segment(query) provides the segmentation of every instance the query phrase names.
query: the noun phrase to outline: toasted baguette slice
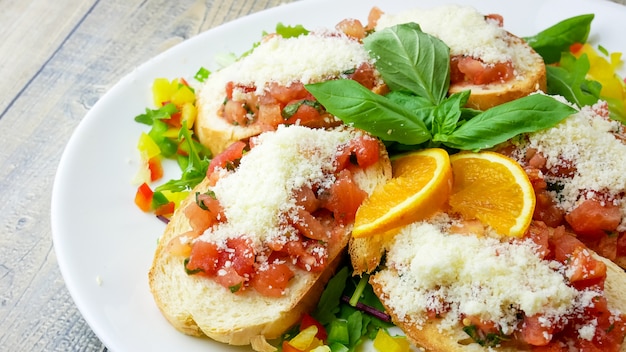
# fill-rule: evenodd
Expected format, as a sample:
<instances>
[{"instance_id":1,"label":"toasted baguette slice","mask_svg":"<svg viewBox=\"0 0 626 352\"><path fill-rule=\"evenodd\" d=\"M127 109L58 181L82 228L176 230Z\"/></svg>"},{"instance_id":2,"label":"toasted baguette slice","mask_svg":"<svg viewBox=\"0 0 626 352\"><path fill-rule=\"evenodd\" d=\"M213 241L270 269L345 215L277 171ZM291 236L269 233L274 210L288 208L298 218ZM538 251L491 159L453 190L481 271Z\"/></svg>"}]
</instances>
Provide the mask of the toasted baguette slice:
<instances>
[{"instance_id":1,"label":"toasted baguette slice","mask_svg":"<svg viewBox=\"0 0 626 352\"><path fill-rule=\"evenodd\" d=\"M337 78L358 78L348 73L365 69L368 73L365 85L382 89L383 84L373 69L373 61L360 42L338 31L321 29L306 35L288 38L284 38L279 35L269 35L250 53L232 64L212 73L199 89L197 97L198 113L196 121L196 132L201 143L209 147L213 154L219 153L234 141L245 140L262 132L275 129L278 124L286 123L291 124L295 123L311 127L331 127L339 125L342 121L329 114L322 112L319 117L309 117L304 121L283 116L283 108L291 102L305 100L313 101L312 95L300 88L296 94L289 90L292 86L319 82ZM238 103L240 110L245 108L248 113L244 122L228 120L224 112L227 102Z\"/></svg>"},{"instance_id":2,"label":"toasted baguette slice","mask_svg":"<svg viewBox=\"0 0 626 352\"><path fill-rule=\"evenodd\" d=\"M406 273L396 270L397 262L390 265L388 257L385 263L380 263L379 270L370 276L369 281L378 297L395 324L403 331L414 345L428 351L441 352L495 351L508 352L530 350L526 345L511 345L488 348L481 346L473 340L463 330L463 326L460 322L450 327L439 318L421 320L410 313L406 313L406 304L411 305L415 301L411 299L404 300L404 296L410 297L411 293L406 291L406 287L400 283L404 280L418 280L413 278L407 278ZM605 283L604 295L607 299L609 309L613 312L626 312L626 296L622 295L626 287L626 272L614 263L592 252L594 257L607 265L607 277ZM373 254L377 255L378 251L389 254L397 245L389 234L385 239L381 237L367 241L361 241L354 246L355 241L351 242L350 253L353 263L368 263L357 269L367 273L374 263L366 257ZM444 268L455 267L460 264L454 258L452 263L444 262L442 258L464 257L468 255L474 258L477 268L488 259L479 255L473 248L459 251L456 247L448 253L432 253L437 250L428 246L428 250L418 252L428 257L430 261L435 261ZM435 233L430 228L415 224L410 226L418 226L408 230L402 229L397 233L416 238L410 242L414 245L406 248L406 236L402 248L395 248L394 261L403 256L413 256L418 251L415 247L420 245ZM521 282L509 282L516 290L521 290ZM515 257L517 261L527 263L526 257L521 258ZM507 268L494 275L501 275L511 269ZM392 295L400 297L401 303L392 299ZM626 344L622 342L620 351L626 351ZM416 237L416 231L422 231L423 237ZM438 279L442 286L449 279ZM434 271L432 275L445 275L438 271ZM373 250L375 244L383 247ZM501 255L508 255L501 251L495 250ZM394 294L389 292L402 288ZM482 268L483 272L492 269ZM458 247L467 248L462 245ZM401 259L401 263L406 263Z\"/></svg>"},{"instance_id":3,"label":"toasted baguette slice","mask_svg":"<svg viewBox=\"0 0 626 352\"><path fill-rule=\"evenodd\" d=\"M167 245L174 239L192 229L189 220L182 209L195 202L195 192L203 193L210 187L208 177L192 191L190 196L184 200L173 216L159 242L149 274L149 284L156 303L165 318L178 330L191 336L207 336L217 341L232 345L251 345L256 351L271 351L275 348L266 342L279 337L299 320L304 312L311 311L315 306L324 287L341 261L350 236L351 223L344 227L337 246L329 246L335 250L328 253L328 264L323 272L317 273L306 271L292 267L295 277L291 279L286 294L278 298L267 297L260 294L251 288L237 295L209 278L196 275L188 275L184 269L184 257L172 254ZM381 144L380 157L377 163L366 168L354 171L353 178L364 192L371 193L378 184L385 182L391 177L391 166L385 150Z\"/></svg>"},{"instance_id":4,"label":"toasted baguette slice","mask_svg":"<svg viewBox=\"0 0 626 352\"><path fill-rule=\"evenodd\" d=\"M381 301L383 305L392 318L392 321L404 332L412 343L430 352L458 352L487 351L487 348L481 346L473 341L463 330L463 326L460 324L450 331L440 332L438 325L438 320L430 320L420 327L409 321L399 319L394 313L389 301L382 299ZM607 278L605 284L605 293L611 309L626 310L626 297L623 293L626 288L626 274L623 269L605 258L596 256L607 265ZM375 293L379 297L385 297L383 284L371 279L371 283ZM525 349L518 347L501 347L488 349L491 351L506 352L522 351ZM622 352L626 352L626 343L622 343L620 350Z\"/></svg>"},{"instance_id":5,"label":"toasted baguette slice","mask_svg":"<svg viewBox=\"0 0 626 352\"><path fill-rule=\"evenodd\" d=\"M496 82L483 85L477 85L461 83L452 84L449 89L449 93L451 94L470 89L471 93L466 106L472 108L480 110L486 110L490 108L528 95L535 92L541 91L546 92L547 88L546 70L544 62L541 56L534 51L524 40L508 32L506 39L508 44L517 55L514 61L515 77L505 82L500 83Z\"/></svg>"},{"instance_id":6,"label":"toasted baguette slice","mask_svg":"<svg viewBox=\"0 0 626 352\"><path fill-rule=\"evenodd\" d=\"M522 39L505 30L502 26L502 18L497 15L484 15L471 6L455 5L438 5L431 8L416 8L393 14L384 13L378 8L371 9L369 26L379 30L403 23L416 22L423 31L443 41L450 49L451 58L469 57L488 65L508 62L512 66L513 74L503 82L499 81L478 85L467 82L452 83L448 90L450 94L466 90L472 90L466 107L482 110L528 95L533 92L546 90L546 71L543 59Z\"/></svg>"}]
</instances>

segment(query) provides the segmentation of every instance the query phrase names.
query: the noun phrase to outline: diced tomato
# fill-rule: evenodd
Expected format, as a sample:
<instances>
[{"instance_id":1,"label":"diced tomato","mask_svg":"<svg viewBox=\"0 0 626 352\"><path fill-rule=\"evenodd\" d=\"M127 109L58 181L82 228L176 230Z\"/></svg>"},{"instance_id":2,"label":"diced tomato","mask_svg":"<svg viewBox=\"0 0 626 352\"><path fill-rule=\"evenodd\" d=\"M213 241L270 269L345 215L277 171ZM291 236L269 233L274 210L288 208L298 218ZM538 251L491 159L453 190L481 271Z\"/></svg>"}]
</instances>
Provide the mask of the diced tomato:
<instances>
[{"instance_id":1,"label":"diced tomato","mask_svg":"<svg viewBox=\"0 0 626 352\"><path fill-rule=\"evenodd\" d=\"M567 263L568 269L566 272L568 273L570 282L578 289L581 289L597 285L602 285L606 276L606 265L602 262L592 257L591 252L585 248L577 248L571 255Z\"/></svg>"},{"instance_id":2,"label":"diced tomato","mask_svg":"<svg viewBox=\"0 0 626 352\"><path fill-rule=\"evenodd\" d=\"M231 264L230 265L239 275L244 277L252 275L255 271L255 259L256 253L250 241L243 237L233 238L227 240L226 245L229 248L227 257Z\"/></svg>"},{"instance_id":3,"label":"diced tomato","mask_svg":"<svg viewBox=\"0 0 626 352\"><path fill-rule=\"evenodd\" d=\"M218 200L217 200L207 195L198 194L198 202L202 202L204 209L197 203L190 203L184 210L185 217L186 215L192 228L196 233L201 233L218 222L226 220Z\"/></svg>"},{"instance_id":4,"label":"diced tomato","mask_svg":"<svg viewBox=\"0 0 626 352\"><path fill-rule=\"evenodd\" d=\"M259 270L252 279L250 285L262 295L270 297L280 297L284 294L289 282L294 276L294 274L287 264L281 263L270 263L266 269Z\"/></svg>"},{"instance_id":5,"label":"diced tomato","mask_svg":"<svg viewBox=\"0 0 626 352\"><path fill-rule=\"evenodd\" d=\"M542 221L547 225L551 227L556 227L562 225L564 222L564 217L565 215L563 210L559 208L553 198L545 188L540 190L536 190L535 194L536 196L536 204L533 216L533 219L537 220Z\"/></svg>"},{"instance_id":6,"label":"diced tomato","mask_svg":"<svg viewBox=\"0 0 626 352\"><path fill-rule=\"evenodd\" d=\"M531 316L525 316L521 328L520 335L520 339L533 346L545 346L549 344L552 338L552 335L554 331L554 327L550 323L542 322L545 318L540 315L535 315Z\"/></svg>"},{"instance_id":7,"label":"diced tomato","mask_svg":"<svg viewBox=\"0 0 626 352\"><path fill-rule=\"evenodd\" d=\"M299 189L294 192L294 197L296 201L296 205L303 208L307 212L311 213L319 208L319 201L315 193L311 187L307 186L303 186L303 187Z\"/></svg>"},{"instance_id":8,"label":"diced tomato","mask_svg":"<svg viewBox=\"0 0 626 352\"><path fill-rule=\"evenodd\" d=\"M506 81L515 75L511 62L490 64L486 64L479 60L468 56L458 56L451 59L451 83L461 83L465 82L476 85L488 84L495 82Z\"/></svg>"},{"instance_id":9,"label":"diced tomato","mask_svg":"<svg viewBox=\"0 0 626 352\"><path fill-rule=\"evenodd\" d=\"M300 234L307 238L317 240L328 241L330 231L317 219L309 212L302 209L297 209L297 215L298 219L293 222L293 226L300 232Z\"/></svg>"},{"instance_id":10,"label":"diced tomato","mask_svg":"<svg viewBox=\"0 0 626 352\"><path fill-rule=\"evenodd\" d=\"M302 317L300 325L299 330L303 330L309 327L310 326L314 325L317 327L318 331L316 335L317 338L323 341L327 340L327 332L323 325L310 315L306 313L302 315Z\"/></svg>"},{"instance_id":11,"label":"diced tomato","mask_svg":"<svg viewBox=\"0 0 626 352\"><path fill-rule=\"evenodd\" d=\"M587 246L592 249L596 252L601 256L613 261L617 258L618 234L613 234L611 235L604 236L594 243L587 243Z\"/></svg>"},{"instance_id":12,"label":"diced tomato","mask_svg":"<svg viewBox=\"0 0 626 352\"><path fill-rule=\"evenodd\" d=\"M218 168L227 168L229 164L233 164L243 156L243 153L246 146L246 143L242 141L236 141L227 148L222 152L213 158L210 163L207 171L207 175L211 174Z\"/></svg>"},{"instance_id":13,"label":"diced tomato","mask_svg":"<svg viewBox=\"0 0 626 352\"><path fill-rule=\"evenodd\" d=\"M595 199L589 199L584 201L573 210L565 216L566 220L578 235L594 238L606 235L606 231L615 231L621 220L621 211L619 207L611 202L605 202Z\"/></svg>"},{"instance_id":14,"label":"diced tomato","mask_svg":"<svg viewBox=\"0 0 626 352\"><path fill-rule=\"evenodd\" d=\"M245 102L233 100L227 100L224 105L223 118L229 123L236 126L248 126L252 121L248 117L248 111Z\"/></svg>"},{"instance_id":15,"label":"diced tomato","mask_svg":"<svg viewBox=\"0 0 626 352\"><path fill-rule=\"evenodd\" d=\"M489 19L494 21L499 24L497 25L500 27L504 26L503 25L504 19L503 21L503 16L498 14L489 14L485 16L485 19Z\"/></svg>"},{"instance_id":16,"label":"diced tomato","mask_svg":"<svg viewBox=\"0 0 626 352\"><path fill-rule=\"evenodd\" d=\"M300 82L293 82L287 86L274 82L273 82L268 86L269 95L277 101L285 105L293 101L309 98L311 97L310 93L305 89L304 85Z\"/></svg>"},{"instance_id":17,"label":"diced tomato","mask_svg":"<svg viewBox=\"0 0 626 352\"><path fill-rule=\"evenodd\" d=\"M529 228L528 235L530 238L538 247L537 253L543 258L547 257L550 252L549 239L550 235L550 231L548 227L543 223L533 222Z\"/></svg>"},{"instance_id":18,"label":"diced tomato","mask_svg":"<svg viewBox=\"0 0 626 352\"><path fill-rule=\"evenodd\" d=\"M339 224L345 224L351 222L355 219L355 215L358 208L367 197L367 193L359 188L352 178L352 174L348 169L344 169L337 175L337 179L322 199L323 207L333 212L334 218Z\"/></svg>"},{"instance_id":19,"label":"diced tomato","mask_svg":"<svg viewBox=\"0 0 626 352\"><path fill-rule=\"evenodd\" d=\"M357 163L361 168L366 168L378 162L380 154L380 146L379 142L375 138L367 136L363 136L356 139L351 140L351 149L354 153L356 157Z\"/></svg>"},{"instance_id":20,"label":"diced tomato","mask_svg":"<svg viewBox=\"0 0 626 352\"><path fill-rule=\"evenodd\" d=\"M616 256L620 257L621 256L626 256L626 232L619 232L618 237L616 245Z\"/></svg>"},{"instance_id":21,"label":"diced tomato","mask_svg":"<svg viewBox=\"0 0 626 352\"><path fill-rule=\"evenodd\" d=\"M573 236L568 234L560 233L551 237L549 242L554 252L555 259L561 263L565 264L571 257L572 253L581 249L584 248L584 244L579 240Z\"/></svg>"},{"instance_id":22,"label":"diced tomato","mask_svg":"<svg viewBox=\"0 0 626 352\"><path fill-rule=\"evenodd\" d=\"M304 247L306 251L298 257L297 260L296 265L302 269L307 271L316 272L321 272L326 266L326 261L328 253L327 249L324 244L319 241L315 240L309 240Z\"/></svg>"},{"instance_id":23,"label":"diced tomato","mask_svg":"<svg viewBox=\"0 0 626 352\"><path fill-rule=\"evenodd\" d=\"M294 124L298 123L302 125L308 125L319 120L321 116L320 110L315 107L305 103L301 103L301 101L295 101L288 104L300 104L298 108L295 113L288 118L285 122L287 124Z\"/></svg>"},{"instance_id":24,"label":"diced tomato","mask_svg":"<svg viewBox=\"0 0 626 352\"><path fill-rule=\"evenodd\" d=\"M370 63L364 62L357 67L354 73L349 78L359 83L368 89L373 89L377 84L377 79L374 72L374 68Z\"/></svg>"},{"instance_id":25,"label":"diced tomato","mask_svg":"<svg viewBox=\"0 0 626 352\"><path fill-rule=\"evenodd\" d=\"M237 271L232 267L223 267L218 270L216 275L212 277L216 282L225 288L229 289L233 293L239 293L244 292L246 288L245 284L246 278L237 273Z\"/></svg>"},{"instance_id":26,"label":"diced tomato","mask_svg":"<svg viewBox=\"0 0 626 352\"><path fill-rule=\"evenodd\" d=\"M190 256L186 266L187 270L192 271L200 270L205 274L209 276L216 275L219 265L219 251L217 245L214 243L203 241L196 241L192 247Z\"/></svg>"},{"instance_id":27,"label":"diced tomato","mask_svg":"<svg viewBox=\"0 0 626 352\"><path fill-rule=\"evenodd\" d=\"M146 212L150 211L153 194L153 192L147 183L142 183L138 188L135 197L134 201L137 206L142 210Z\"/></svg>"},{"instance_id":28,"label":"diced tomato","mask_svg":"<svg viewBox=\"0 0 626 352\"><path fill-rule=\"evenodd\" d=\"M365 28L359 20L355 19L348 18L343 20L336 25L335 28L340 31L344 33L349 37L359 40L364 38L366 34Z\"/></svg>"}]
</instances>

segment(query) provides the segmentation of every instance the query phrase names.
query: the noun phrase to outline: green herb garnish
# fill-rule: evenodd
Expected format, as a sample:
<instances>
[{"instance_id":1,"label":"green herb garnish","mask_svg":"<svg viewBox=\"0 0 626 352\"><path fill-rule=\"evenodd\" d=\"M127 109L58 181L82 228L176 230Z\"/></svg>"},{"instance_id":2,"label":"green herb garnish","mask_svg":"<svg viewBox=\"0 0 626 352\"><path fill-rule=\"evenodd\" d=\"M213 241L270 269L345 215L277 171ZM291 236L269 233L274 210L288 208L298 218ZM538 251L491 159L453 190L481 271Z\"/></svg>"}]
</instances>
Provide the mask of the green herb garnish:
<instances>
[{"instance_id":1,"label":"green herb garnish","mask_svg":"<svg viewBox=\"0 0 626 352\"><path fill-rule=\"evenodd\" d=\"M421 31L417 24L409 23L388 28L374 33L363 42L376 59L376 67L391 90L390 94L383 96L374 93L354 81L348 80L335 80L306 85L307 90L331 113L346 123L367 131L386 142L394 142L418 148L428 146L445 146L449 148L464 150L478 150L492 147L522 133L532 132L551 127L575 112L574 108L547 96L537 94L512 101L482 112L464 108L470 92L461 92L447 97L450 73L449 50L443 42Z\"/></svg>"}]
</instances>

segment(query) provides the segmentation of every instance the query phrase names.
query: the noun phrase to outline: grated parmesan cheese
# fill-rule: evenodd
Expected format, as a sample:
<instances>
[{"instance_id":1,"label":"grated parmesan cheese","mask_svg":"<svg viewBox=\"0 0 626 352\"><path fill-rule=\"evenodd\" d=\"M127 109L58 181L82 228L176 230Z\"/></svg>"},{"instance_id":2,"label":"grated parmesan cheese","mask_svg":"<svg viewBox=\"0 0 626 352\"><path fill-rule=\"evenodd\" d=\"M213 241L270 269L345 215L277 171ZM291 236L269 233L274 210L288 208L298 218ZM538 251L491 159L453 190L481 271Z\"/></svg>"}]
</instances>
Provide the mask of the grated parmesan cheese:
<instances>
[{"instance_id":1,"label":"grated parmesan cheese","mask_svg":"<svg viewBox=\"0 0 626 352\"><path fill-rule=\"evenodd\" d=\"M506 335L512 333L518 324L518 312L522 311L529 316L539 313L545 314L547 318L558 317L578 311L591 304L593 298L600 293L588 290L580 292L567 285L561 270L554 270L560 264L543 260L536 255L537 247L532 241L504 243L495 238L445 233L450 223L446 215L437 223L418 222L405 227L394 239L387 254L387 268L374 275L373 280L383 287L386 300L400 320L413 322L420 326L428 320L427 311L445 313L439 327L441 331L455 328L464 315L478 316L485 321L494 321Z\"/></svg>"},{"instance_id":2,"label":"grated parmesan cheese","mask_svg":"<svg viewBox=\"0 0 626 352\"><path fill-rule=\"evenodd\" d=\"M293 125L289 126L280 125L276 132L269 132L259 135L255 141L255 147L243 156L237 169L233 172L220 171L224 174L211 189L223 207L227 221L208 229L199 239L214 242L218 242L245 235L253 241L255 246L260 246L265 240L284 241L290 233L297 233L292 227L287 225L290 215L295 216L296 205L293 192L305 185L315 185L323 189L330 187L334 181L334 162L339 146L350 141L358 132L346 129L322 130Z\"/></svg>"},{"instance_id":3,"label":"grated parmesan cheese","mask_svg":"<svg viewBox=\"0 0 626 352\"><path fill-rule=\"evenodd\" d=\"M444 5L431 8L417 8L395 14L382 14L377 23L376 30L385 28L404 23L414 22L420 25L422 31L440 39L449 47L451 56L469 56L480 59L486 63L495 63L511 61L516 70L524 72L532 65L532 60L529 56L525 47L518 45L511 45L509 34L493 20L485 20L485 16L470 6L454 5Z\"/></svg>"},{"instance_id":4,"label":"grated parmesan cheese","mask_svg":"<svg viewBox=\"0 0 626 352\"><path fill-rule=\"evenodd\" d=\"M620 122L603 117L599 112L606 106L603 101L595 105L583 107L579 112L569 117L553 128L529 134L527 140L517 142L519 150L513 157L521 162L526 152L529 148L535 149L546 158L546 166L549 170L567 166L567 163L572 163L576 170L573 175L565 177L550 173L543 176L547 183L562 185L562 190L552 192L553 198L557 201L557 205L566 212L570 212L582 202L597 192L608 194L610 200L621 208L622 218L618 231L626 231L626 201L623 196L626 186L626 165L623 160L626 150L626 143L615 135L622 134L623 128Z\"/></svg>"},{"instance_id":5,"label":"grated parmesan cheese","mask_svg":"<svg viewBox=\"0 0 626 352\"><path fill-rule=\"evenodd\" d=\"M340 76L343 73L357 67L362 63L367 62L374 63L368 53L359 42L350 38L341 32L324 29L310 34L287 38L277 35L268 37L247 56L222 69L211 74L209 78L201 88L201 94L215 97L219 103L223 103L224 89L225 85L230 81L240 84L256 87L256 94L261 95L269 83L275 82L288 87L291 82L299 81L305 84L317 82ZM218 99L215 95L222 95Z\"/></svg>"}]
</instances>

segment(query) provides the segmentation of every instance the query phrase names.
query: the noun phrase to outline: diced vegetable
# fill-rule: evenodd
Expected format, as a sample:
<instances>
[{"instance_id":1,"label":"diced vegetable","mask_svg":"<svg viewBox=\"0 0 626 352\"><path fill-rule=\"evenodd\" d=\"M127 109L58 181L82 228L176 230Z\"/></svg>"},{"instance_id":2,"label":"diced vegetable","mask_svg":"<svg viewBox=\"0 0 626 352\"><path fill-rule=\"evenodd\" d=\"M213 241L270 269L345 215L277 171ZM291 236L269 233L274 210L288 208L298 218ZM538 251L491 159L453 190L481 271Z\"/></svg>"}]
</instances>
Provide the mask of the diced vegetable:
<instances>
[{"instance_id":1,"label":"diced vegetable","mask_svg":"<svg viewBox=\"0 0 626 352\"><path fill-rule=\"evenodd\" d=\"M384 352L406 352L410 350L410 345L408 341L405 337L393 337L389 335L386 331L381 329L378 332L375 339L374 338L373 344L377 351Z\"/></svg>"}]
</instances>

